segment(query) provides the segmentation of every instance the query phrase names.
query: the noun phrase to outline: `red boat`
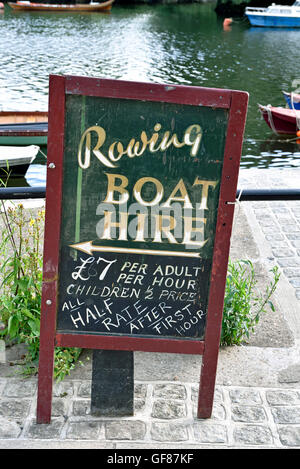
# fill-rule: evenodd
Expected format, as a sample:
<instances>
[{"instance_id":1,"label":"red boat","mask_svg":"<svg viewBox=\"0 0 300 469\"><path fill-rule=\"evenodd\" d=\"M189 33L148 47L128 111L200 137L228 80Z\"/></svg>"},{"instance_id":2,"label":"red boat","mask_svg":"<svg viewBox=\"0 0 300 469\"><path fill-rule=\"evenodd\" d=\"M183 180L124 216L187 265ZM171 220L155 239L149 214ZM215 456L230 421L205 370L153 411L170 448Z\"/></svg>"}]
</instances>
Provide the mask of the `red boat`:
<instances>
[{"instance_id":1,"label":"red boat","mask_svg":"<svg viewBox=\"0 0 300 469\"><path fill-rule=\"evenodd\" d=\"M8 2L8 4L11 8L15 10L40 11L50 11L61 12L66 11L93 12L106 12L110 11L114 0L108 0L104 2L100 3L91 1L89 4L55 4L37 3L31 2L28 0L21 0L14 2Z\"/></svg>"},{"instance_id":2,"label":"red boat","mask_svg":"<svg viewBox=\"0 0 300 469\"><path fill-rule=\"evenodd\" d=\"M265 121L275 134L291 134L296 135L296 133L300 128L300 110L289 109L281 107L274 107L270 105L264 106L259 104L259 109Z\"/></svg>"}]
</instances>

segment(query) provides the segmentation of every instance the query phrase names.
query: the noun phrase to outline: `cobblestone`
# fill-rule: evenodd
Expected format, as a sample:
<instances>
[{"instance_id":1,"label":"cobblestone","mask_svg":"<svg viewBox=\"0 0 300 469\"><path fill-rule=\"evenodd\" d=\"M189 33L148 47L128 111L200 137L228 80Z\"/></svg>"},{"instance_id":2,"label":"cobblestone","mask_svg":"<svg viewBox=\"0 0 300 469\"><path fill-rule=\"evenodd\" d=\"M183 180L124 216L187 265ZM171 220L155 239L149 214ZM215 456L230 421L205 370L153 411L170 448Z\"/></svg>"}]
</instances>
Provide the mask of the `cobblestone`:
<instances>
[{"instance_id":1,"label":"cobblestone","mask_svg":"<svg viewBox=\"0 0 300 469\"><path fill-rule=\"evenodd\" d=\"M266 420L266 415L263 408L259 406L233 406L232 409L232 417L234 421L241 422L262 422Z\"/></svg>"},{"instance_id":2,"label":"cobblestone","mask_svg":"<svg viewBox=\"0 0 300 469\"><path fill-rule=\"evenodd\" d=\"M260 425L245 425L234 428L234 434L233 434L235 442L239 444L250 445L269 445L273 442L272 435L270 428Z\"/></svg>"},{"instance_id":3,"label":"cobblestone","mask_svg":"<svg viewBox=\"0 0 300 469\"><path fill-rule=\"evenodd\" d=\"M151 439L158 441L184 441L188 440L188 430L185 424L171 423L171 424L163 422L154 422L151 427Z\"/></svg>"},{"instance_id":4,"label":"cobblestone","mask_svg":"<svg viewBox=\"0 0 300 469\"><path fill-rule=\"evenodd\" d=\"M66 438L73 439L85 439L89 440L98 439L101 427L101 423L92 421L93 422L85 421L83 422L71 422L68 427L66 434Z\"/></svg>"},{"instance_id":5,"label":"cobblestone","mask_svg":"<svg viewBox=\"0 0 300 469\"><path fill-rule=\"evenodd\" d=\"M153 406L152 414L151 414L153 418L168 419L186 417L186 409L184 403L168 400L155 400Z\"/></svg>"},{"instance_id":6,"label":"cobblestone","mask_svg":"<svg viewBox=\"0 0 300 469\"><path fill-rule=\"evenodd\" d=\"M171 445L175 443L194 447L243 448L251 447L266 448L300 448L300 389L289 389L252 387L216 386L212 418L205 420L197 419L197 388L194 383L155 382L151 383L137 382L135 386L135 404L142 401L144 405L141 409L137 406L134 417L96 417L90 414L90 398L91 380L74 380L63 383L58 387L54 387L56 396L53 401L51 423L38 425L35 418L37 393L35 382L33 387L34 391L29 399L21 394L17 402L14 396L27 382L23 379L0 378L0 401L2 405L2 415L0 415L0 447L5 447L5 441L46 441L58 441L62 442L79 441L111 443L117 448L126 442L135 447L149 447L153 444ZM167 399L167 395L173 396L173 400ZM11 396L7 399L8 390Z\"/></svg>"},{"instance_id":7,"label":"cobblestone","mask_svg":"<svg viewBox=\"0 0 300 469\"><path fill-rule=\"evenodd\" d=\"M209 422L209 423L198 422L193 425L195 439L203 443L224 443L228 442L228 433L226 425L217 424Z\"/></svg>"},{"instance_id":8,"label":"cobblestone","mask_svg":"<svg viewBox=\"0 0 300 469\"><path fill-rule=\"evenodd\" d=\"M291 391L279 390L277 391L267 391L266 393L266 397L267 401L269 404L274 406L279 405L285 405L300 404L300 392L298 391Z\"/></svg>"},{"instance_id":9,"label":"cobblestone","mask_svg":"<svg viewBox=\"0 0 300 469\"><path fill-rule=\"evenodd\" d=\"M18 438L21 432L21 427L16 421L12 421L6 418L2 417L0 417L0 438Z\"/></svg>"},{"instance_id":10,"label":"cobblestone","mask_svg":"<svg viewBox=\"0 0 300 469\"><path fill-rule=\"evenodd\" d=\"M257 222L266 241L269 245L275 261L280 268L282 273L288 280L294 289L295 298L300 299L300 269L296 268L300 266L300 201L290 201L275 201L255 202L250 204L246 202L248 212L252 212ZM295 188L299 187L299 177L297 171L280 173L282 172L270 169L259 171L259 179L257 171L253 170L249 172L241 171L239 179L239 186L253 189L261 186L260 180L263 178L264 184L264 188L274 188L277 186L281 188ZM274 178L275 172L278 175ZM276 178L276 184L273 182Z\"/></svg>"},{"instance_id":11,"label":"cobblestone","mask_svg":"<svg viewBox=\"0 0 300 469\"><path fill-rule=\"evenodd\" d=\"M229 395L233 403L237 403L241 404L248 405L262 404L261 394L257 391L253 391L252 389L235 389L229 391Z\"/></svg>"},{"instance_id":12,"label":"cobblestone","mask_svg":"<svg viewBox=\"0 0 300 469\"><path fill-rule=\"evenodd\" d=\"M119 421L109 422L105 423L105 428L106 438L110 440L143 440L145 436L146 426L145 422L133 420L121 420Z\"/></svg>"},{"instance_id":13,"label":"cobblestone","mask_svg":"<svg viewBox=\"0 0 300 469\"><path fill-rule=\"evenodd\" d=\"M282 445L289 447L295 447L299 448L300 446L300 426L283 426L279 428L279 435Z\"/></svg>"},{"instance_id":14,"label":"cobblestone","mask_svg":"<svg viewBox=\"0 0 300 469\"><path fill-rule=\"evenodd\" d=\"M275 423L284 424L300 424L300 407L294 407L296 406L290 407L285 406L283 407L275 407L271 409L272 413Z\"/></svg>"}]
</instances>

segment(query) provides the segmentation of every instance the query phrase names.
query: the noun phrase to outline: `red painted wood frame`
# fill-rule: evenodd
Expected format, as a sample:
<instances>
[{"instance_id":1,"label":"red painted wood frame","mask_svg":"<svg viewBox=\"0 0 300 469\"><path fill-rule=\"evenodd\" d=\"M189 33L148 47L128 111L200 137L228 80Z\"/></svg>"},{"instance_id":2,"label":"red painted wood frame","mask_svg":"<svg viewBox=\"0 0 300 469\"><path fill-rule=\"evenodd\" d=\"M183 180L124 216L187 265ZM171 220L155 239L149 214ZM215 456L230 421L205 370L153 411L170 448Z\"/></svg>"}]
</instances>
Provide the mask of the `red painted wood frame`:
<instances>
[{"instance_id":1,"label":"red painted wood frame","mask_svg":"<svg viewBox=\"0 0 300 469\"><path fill-rule=\"evenodd\" d=\"M115 80L81 77L51 75L49 83L49 114L45 233L42 301L41 314L40 347L37 411L37 423L49 423L51 419L54 350L54 346L76 347L98 349L178 353L202 355L202 361L198 402L198 418L210 418L212 410L222 319L223 305L235 199L248 99L248 94L240 91L147 83L138 83ZM176 103L178 104L228 109L229 115L222 174L209 295L204 340L147 338L143 337L90 335L86 334L56 333L57 296L59 277L59 249L61 218L65 112L66 94L100 97Z\"/></svg>"}]
</instances>

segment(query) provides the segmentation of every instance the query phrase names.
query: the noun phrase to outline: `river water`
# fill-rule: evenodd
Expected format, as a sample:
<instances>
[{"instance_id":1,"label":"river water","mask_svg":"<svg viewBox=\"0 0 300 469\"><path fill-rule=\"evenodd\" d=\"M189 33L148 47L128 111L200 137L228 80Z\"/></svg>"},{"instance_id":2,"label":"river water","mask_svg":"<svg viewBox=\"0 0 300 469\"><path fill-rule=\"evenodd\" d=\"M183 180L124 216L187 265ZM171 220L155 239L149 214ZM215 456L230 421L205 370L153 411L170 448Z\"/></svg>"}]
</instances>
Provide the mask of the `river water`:
<instances>
[{"instance_id":1,"label":"river water","mask_svg":"<svg viewBox=\"0 0 300 469\"><path fill-rule=\"evenodd\" d=\"M275 136L262 119L256 103L286 106L281 90L294 91L300 87L299 51L300 29L275 29L250 27L247 21L235 21L229 30L224 30L222 21L215 13L213 4L155 5L122 6L114 5L110 14L88 13L63 13L13 12L6 7L0 18L0 110L47 110L49 74L68 74L153 82L236 89L248 91L250 96L241 167L246 168L258 167L263 168L271 167L300 169L300 145L283 137ZM43 167L32 165L32 185L40 185L44 179Z\"/></svg>"}]
</instances>

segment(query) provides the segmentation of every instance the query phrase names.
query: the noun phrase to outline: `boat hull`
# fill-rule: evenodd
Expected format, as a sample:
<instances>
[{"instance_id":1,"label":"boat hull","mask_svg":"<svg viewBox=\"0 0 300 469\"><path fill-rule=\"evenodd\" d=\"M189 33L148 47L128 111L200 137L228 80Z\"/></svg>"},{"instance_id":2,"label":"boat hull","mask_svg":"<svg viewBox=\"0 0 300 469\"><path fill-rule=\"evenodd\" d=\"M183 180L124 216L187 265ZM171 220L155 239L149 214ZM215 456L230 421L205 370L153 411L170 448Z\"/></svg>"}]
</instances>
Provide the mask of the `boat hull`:
<instances>
[{"instance_id":1,"label":"boat hull","mask_svg":"<svg viewBox=\"0 0 300 469\"><path fill-rule=\"evenodd\" d=\"M18 112L0 111L0 146L19 146L38 145L42 153L40 154L47 154L48 117L48 112L21 112L23 111Z\"/></svg>"},{"instance_id":2,"label":"boat hull","mask_svg":"<svg viewBox=\"0 0 300 469\"><path fill-rule=\"evenodd\" d=\"M48 111L0 111L0 125L3 124L29 123L38 122L48 122Z\"/></svg>"},{"instance_id":3,"label":"boat hull","mask_svg":"<svg viewBox=\"0 0 300 469\"><path fill-rule=\"evenodd\" d=\"M80 4L43 4L27 2L8 2L8 4L13 10L20 11L38 11L71 12L75 11L84 12L107 12L111 10L114 0L109 0L102 3Z\"/></svg>"},{"instance_id":4,"label":"boat hull","mask_svg":"<svg viewBox=\"0 0 300 469\"><path fill-rule=\"evenodd\" d=\"M296 28L300 28L300 17L293 17L273 16L253 14L246 14L247 18L248 16L249 21L252 26L265 27L277 27Z\"/></svg>"},{"instance_id":5,"label":"boat hull","mask_svg":"<svg viewBox=\"0 0 300 469\"><path fill-rule=\"evenodd\" d=\"M7 169L3 167L0 167L0 177L4 182L8 177L9 179L14 178L23 178L26 174L29 168L30 164L30 163L26 164L18 165L11 167Z\"/></svg>"},{"instance_id":6,"label":"boat hull","mask_svg":"<svg viewBox=\"0 0 300 469\"><path fill-rule=\"evenodd\" d=\"M296 135L297 129L298 131L297 118L300 124L300 111L296 111L289 109L278 107L267 106L263 106L259 105L260 111L265 121L274 133L281 134L289 134Z\"/></svg>"},{"instance_id":7,"label":"boat hull","mask_svg":"<svg viewBox=\"0 0 300 469\"><path fill-rule=\"evenodd\" d=\"M13 146L0 146L0 176L2 179L9 178L24 177L28 169L30 164L34 161L39 151L39 147L35 145L30 145L25 147Z\"/></svg>"}]
</instances>

